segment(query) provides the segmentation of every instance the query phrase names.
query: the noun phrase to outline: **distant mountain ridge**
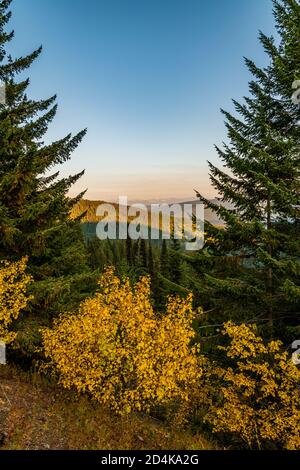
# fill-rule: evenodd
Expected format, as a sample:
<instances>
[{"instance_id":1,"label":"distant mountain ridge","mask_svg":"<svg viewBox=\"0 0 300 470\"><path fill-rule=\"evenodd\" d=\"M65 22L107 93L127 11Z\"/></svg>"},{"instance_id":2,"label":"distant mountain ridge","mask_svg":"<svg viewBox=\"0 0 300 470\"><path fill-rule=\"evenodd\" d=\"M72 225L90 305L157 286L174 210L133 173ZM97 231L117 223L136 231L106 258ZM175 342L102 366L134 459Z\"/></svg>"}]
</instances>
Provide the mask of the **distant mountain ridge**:
<instances>
[{"instance_id":1,"label":"distant mountain ridge","mask_svg":"<svg viewBox=\"0 0 300 470\"><path fill-rule=\"evenodd\" d=\"M112 203L107 201L83 199L77 203L72 210L71 215L72 219L78 217L82 214L85 213L85 214L81 221L84 223L89 222L99 222L100 218L96 213L98 207L103 204L110 204L115 207L116 210L118 210L118 203ZM219 226L223 226L224 222L211 209L207 208L205 210L205 220L214 225ZM177 204L182 206L185 204L193 204L191 205L201 204L200 200L192 200L180 202L176 201L168 205ZM149 212L151 207L151 203L143 203ZM212 199L211 201L219 205L222 204L216 199ZM222 203L226 207L230 208L230 205ZM163 200L160 204L166 204ZM155 204L159 204L156 201Z\"/></svg>"}]
</instances>

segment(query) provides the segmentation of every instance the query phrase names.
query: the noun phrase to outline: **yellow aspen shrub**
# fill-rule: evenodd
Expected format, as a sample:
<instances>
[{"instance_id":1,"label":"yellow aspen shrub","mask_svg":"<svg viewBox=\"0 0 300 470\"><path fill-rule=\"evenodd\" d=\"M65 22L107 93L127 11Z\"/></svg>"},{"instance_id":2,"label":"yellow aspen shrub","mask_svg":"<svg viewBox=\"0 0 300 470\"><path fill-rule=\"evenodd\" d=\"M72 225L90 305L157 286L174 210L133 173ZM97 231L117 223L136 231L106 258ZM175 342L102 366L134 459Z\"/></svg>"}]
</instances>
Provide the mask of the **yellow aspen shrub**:
<instances>
[{"instance_id":1,"label":"yellow aspen shrub","mask_svg":"<svg viewBox=\"0 0 300 470\"><path fill-rule=\"evenodd\" d=\"M82 303L78 314L61 315L54 323L53 328L43 329L42 334L44 353L50 368L59 378L60 383L66 388L74 388L79 392L88 392L92 397L120 414L126 414L132 411L149 411L153 406L166 403L172 400L188 400L190 386L198 381L200 375L197 356L197 346L190 346L195 334L192 325L194 315L191 295L184 299L178 297L169 299L166 313L163 317L154 313L151 302L149 277L143 277L132 287L128 278L122 280L115 276L113 268L107 268L99 282L100 290L94 297L86 300Z\"/></svg>"},{"instance_id":2,"label":"yellow aspen shrub","mask_svg":"<svg viewBox=\"0 0 300 470\"><path fill-rule=\"evenodd\" d=\"M224 347L218 347L225 352L228 366L224 367L216 367L211 371L212 382L216 386L214 399L205 420L211 424L214 432L227 434L233 438L235 442L245 443L248 448L280 448L293 450L300 449L300 371L293 363L290 354L282 349L282 343L278 341L271 341L267 343L257 334L257 326L237 325L230 322L225 324L223 334L230 338L229 344Z\"/></svg>"},{"instance_id":3,"label":"yellow aspen shrub","mask_svg":"<svg viewBox=\"0 0 300 470\"><path fill-rule=\"evenodd\" d=\"M7 344L13 342L16 337L16 333L9 331L12 322L18 318L20 313L27 305L30 298L26 295L27 285L31 281L31 277L25 273L27 262L27 258L23 258L17 262L12 262L4 261L0 262L0 341L1 341Z\"/></svg>"}]
</instances>

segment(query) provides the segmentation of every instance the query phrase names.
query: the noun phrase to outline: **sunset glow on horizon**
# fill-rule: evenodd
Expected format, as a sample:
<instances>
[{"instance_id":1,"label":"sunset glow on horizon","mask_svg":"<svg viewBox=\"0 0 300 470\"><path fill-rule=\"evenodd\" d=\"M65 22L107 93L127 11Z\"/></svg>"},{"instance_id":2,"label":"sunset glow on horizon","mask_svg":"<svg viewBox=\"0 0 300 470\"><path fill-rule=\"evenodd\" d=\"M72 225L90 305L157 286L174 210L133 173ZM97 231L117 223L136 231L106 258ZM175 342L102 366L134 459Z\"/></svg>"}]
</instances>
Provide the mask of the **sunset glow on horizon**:
<instances>
[{"instance_id":1,"label":"sunset glow on horizon","mask_svg":"<svg viewBox=\"0 0 300 470\"><path fill-rule=\"evenodd\" d=\"M141 2L137 0L90 0L82 18L82 0L15 0L12 6L13 14L11 25L17 32L11 47L11 54L19 56L42 44L46 47L32 69L30 90L33 98L41 99L57 93L59 109L55 122L50 126L46 141L57 140L69 132L75 133L84 128L89 129L85 139L62 169L62 177L85 170L85 174L72 189L72 195L87 189L86 199L114 200L124 193L131 199L193 199L195 189L210 197L217 195L210 185L207 160L222 165L213 146L227 140L220 107L232 111L232 98L240 99L247 91L250 74L242 64L243 56L247 56L264 65L266 59L257 39L258 30L274 33L270 0L253 0L246 2L235 0L207 2L175 0Z\"/></svg>"}]
</instances>

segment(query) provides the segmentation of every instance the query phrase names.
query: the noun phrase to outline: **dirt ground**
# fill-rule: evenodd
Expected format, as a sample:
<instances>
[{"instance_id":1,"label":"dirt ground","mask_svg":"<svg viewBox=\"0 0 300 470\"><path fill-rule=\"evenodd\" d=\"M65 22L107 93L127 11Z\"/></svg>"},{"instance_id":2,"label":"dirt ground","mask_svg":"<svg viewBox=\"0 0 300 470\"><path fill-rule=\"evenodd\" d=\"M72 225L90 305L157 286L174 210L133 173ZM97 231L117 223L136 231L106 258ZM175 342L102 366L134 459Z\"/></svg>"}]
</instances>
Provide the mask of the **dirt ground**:
<instances>
[{"instance_id":1,"label":"dirt ground","mask_svg":"<svg viewBox=\"0 0 300 470\"><path fill-rule=\"evenodd\" d=\"M117 417L97 403L91 402L87 397L78 397L75 393L65 391L58 386L50 383L36 374L28 374L8 366L0 366L0 450L66 450L70 449L91 450L103 449L108 450L137 450L142 449L165 450L180 449L201 450L215 448L202 435L194 435L186 430L170 430L162 422L148 417L132 415L126 418Z\"/></svg>"}]
</instances>

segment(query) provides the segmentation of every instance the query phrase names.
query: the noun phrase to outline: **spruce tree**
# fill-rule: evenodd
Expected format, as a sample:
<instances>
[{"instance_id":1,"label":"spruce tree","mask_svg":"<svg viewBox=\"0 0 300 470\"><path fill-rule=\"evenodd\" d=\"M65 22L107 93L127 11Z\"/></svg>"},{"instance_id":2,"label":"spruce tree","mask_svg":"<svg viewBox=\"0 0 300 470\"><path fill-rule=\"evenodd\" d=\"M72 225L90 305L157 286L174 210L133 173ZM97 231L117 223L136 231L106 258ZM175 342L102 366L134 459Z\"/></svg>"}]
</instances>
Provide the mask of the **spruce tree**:
<instances>
[{"instance_id":1,"label":"spruce tree","mask_svg":"<svg viewBox=\"0 0 300 470\"><path fill-rule=\"evenodd\" d=\"M138 239L132 241L132 261L134 266L139 266L140 262L139 256L140 250L140 239Z\"/></svg>"},{"instance_id":2,"label":"spruce tree","mask_svg":"<svg viewBox=\"0 0 300 470\"><path fill-rule=\"evenodd\" d=\"M126 245L126 256L128 267L131 267L133 264L133 249L132 240L127 232ZM128 229L127 230L128 232Z\"/></svg>"},{"instance_id":3,"label":"spruce tree","mask_svg":"<svg viewBox=\"0 0 300 470\"><path fill-rule=\"evenodd\" d=\"M169 279L173 282L179 285L181 284L182 276L182 262L180 254L181 254L181 246L179 240L178 240L174 238L172 240L170 253L169 256Z\"/></svg>"},{"instance_id":4,"label":"spruce tree","mask_svg":"<svg viewBox=\"0 0 300 470\"><path fill-rule=\"evenodd\" d=\"M155 273L156 275L155 268L153 255L153 251L151 241L149 242L148 253L148 270L151 277L154 277Z\"/></svg>"},{"instance_id":5,"label":"spruce tree","mask_svg":"<svg viewBox=\"0 0 300 470\"><path fill-rule=\"evenodd\" d=\"M160 310L163 306L163 301L160 282L158 275L159 275L156 259L154 259L154 255L153 250L152 243L150 240L148 247L148 270L151 280L151 290L152 294L153 304L156 310Z\"/></svg>"},{"instance_id":6,"label":"spruce tree","mask_svg":"<svg viewBox=\"0 0 300 470\"><path fill-rule=\"evenodd\" d=\"M148 272L148 252L146 242L144 239L141 239L140 242L139 254L140 264L141 269L142 267L143 272Z\"/></svg>"},{"instance_id":7,"label":"spruce tree","mask_svg":"<svg viewBox=\"0 0 300 470\"><path fill-rule=\"evenodd\" d=\"M241 103L233 101L236 115L224 111L229 142L223 144L223 148L216 148L225 169L221 169L209 163L211 183L220 196L220 206L197 193L206 206L216 212L225 222L225 228L213 227L206 223L207 240L205 251L198 254L198 266L194 264L201 276L203 295L212 299L219 312L223 312L223 318L233 317L242 320L267 321L271 331L281 332L283 325L299 326L300 296L300 257L299 226L300 208L299 204L300 186L300 106L292 100L293 82L300 79L300 5L298 0L274 1L274 17L281 42L277 45L275 39L260 33L260 41L269 59L268 65L260 69L252 60L244 59L253 77L249 85L250 95ZM210 274L205 273L203 267L207 268L207 254L210 255ZM224 207L223 203L231 203L231 208Z\"/></svg>"},{"instance_id":8,"label":"spruce tree","mask_svg":"<svg viewBox=\"0 0 300 470\"><path fill-rule=\"evenodd\" d=\"M19 80L19 75L28 69L43 51L41 47L27 56L14 59L6 53L7 44L15 37L13 32L6 33L6 26L11 16L9 9L11 0L1 0L0 5L0 78L6 87L6 102L0 106L0 258L12 260L18 259L25 255L29 257L28 267L34 278L33 291L34 298L33 305L34 312L44 316L49 312L56 313L78 301L86 287L84 280L89 276L86 253L78 220L70 220L70 210L81 198L83 193L74 198L68 197L68 191L83 173L59 179L57 167L67 161L85 135L86 129L74 136L69 135L46 146L42 140L57 112L56 95L41 101L32 100L28 97L29 79Z\"/></svg>"},{"instance_id":9,"label":"spruce tree","mask_svg":"<svg viewBox=\"0 0 300 470\"><path fill-rule=\"evenodd\" d=\"M167 240L163 239L162 244L160 258L160 271L163 276L167 277L169 274L169 255L166 241Z\"/></svg>"},{"instance_id":10,"label":"spruce tree","mask_svg":"<svg viewBox=\"0 0 300 470\"><path fill-rule=\"evenodd\" d=\"M166 240L163 239L160 256L160 270L157 275L159 282L159 296L161 300L160 304L163 305L169 295L177 294L186 296L190 291L185 286L181 285L182 279L182 269L183 265L182 258L182 252L180 242L172 237L171 245L168 247Z\"/></svg>"}]
</instances>

